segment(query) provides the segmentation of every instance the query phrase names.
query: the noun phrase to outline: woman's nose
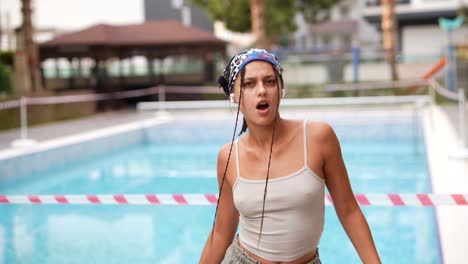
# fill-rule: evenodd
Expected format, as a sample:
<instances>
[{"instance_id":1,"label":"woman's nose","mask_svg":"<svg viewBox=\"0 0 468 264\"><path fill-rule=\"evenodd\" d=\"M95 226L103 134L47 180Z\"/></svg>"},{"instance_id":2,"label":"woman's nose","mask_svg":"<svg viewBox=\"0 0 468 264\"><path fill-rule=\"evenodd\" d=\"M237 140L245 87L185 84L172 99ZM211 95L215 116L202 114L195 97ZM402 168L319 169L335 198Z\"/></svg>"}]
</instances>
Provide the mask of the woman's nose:
<instances>
[{"instance_id":1,"label":"woman's nose","mask_svg":"<svg viewBox=\"0 0 468 264\"><path fill-rule=\"evenodd\" d=\"M260 96L264 95L266 91L266 90L262 82L260 82L257 86L257 95Z\"/></svg>"}]
</instances>

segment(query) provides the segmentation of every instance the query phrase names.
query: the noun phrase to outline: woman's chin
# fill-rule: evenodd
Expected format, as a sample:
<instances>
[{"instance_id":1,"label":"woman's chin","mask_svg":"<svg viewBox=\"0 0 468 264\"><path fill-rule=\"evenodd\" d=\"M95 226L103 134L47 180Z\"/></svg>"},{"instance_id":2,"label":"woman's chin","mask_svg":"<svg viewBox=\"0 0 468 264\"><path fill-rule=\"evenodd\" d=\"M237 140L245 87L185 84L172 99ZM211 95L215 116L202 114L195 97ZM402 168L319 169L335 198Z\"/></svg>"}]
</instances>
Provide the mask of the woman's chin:
<instances>
[{"instance_id":1,"label":"woman's chin","mask_svg":"<svg viewBox=\"0 0 468 264\"><path fill-rule=\"evenodd\" d=\"M264 115L258 114L257 114L254 116L247 118L246 118L250 126L269 126L273 125L275 119L275 115L270 113Z\"/></svg>"}]
</instances>

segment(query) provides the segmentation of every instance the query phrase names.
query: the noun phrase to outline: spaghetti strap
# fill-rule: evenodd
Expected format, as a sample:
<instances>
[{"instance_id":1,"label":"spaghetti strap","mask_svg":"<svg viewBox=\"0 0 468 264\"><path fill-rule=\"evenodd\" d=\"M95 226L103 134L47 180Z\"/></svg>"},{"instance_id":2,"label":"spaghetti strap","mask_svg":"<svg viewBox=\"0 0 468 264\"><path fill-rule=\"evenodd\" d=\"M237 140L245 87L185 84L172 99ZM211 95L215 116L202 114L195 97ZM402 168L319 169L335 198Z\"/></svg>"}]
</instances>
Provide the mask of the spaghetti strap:
<instances>
[{"instance_id":1,"label":"spaghetti strap","mask_svg":"<svg viewBox=\"0 0 468 264\"><path fill-rule=\"evenodd\" d=\"M238 137L235 141L235 145L236 159L236 173L237 177L236 182L238 178L239 180L240 175L240 171L239 158L239 152L238 150L239 146L238 142L239 144L239 139Z\"/></svg>"},{"instance_id":2,"label":"spaghetti strap","mask_svg":"<svg viewBox=\"0 0 468 264\"><path fill-rule=\"evenodd\" d=\"M304 133L303 137L304 147L304 166L307 167L308 167L307 149L307 124L308 120L304 120Z\"/></svg>"}]
</instances>

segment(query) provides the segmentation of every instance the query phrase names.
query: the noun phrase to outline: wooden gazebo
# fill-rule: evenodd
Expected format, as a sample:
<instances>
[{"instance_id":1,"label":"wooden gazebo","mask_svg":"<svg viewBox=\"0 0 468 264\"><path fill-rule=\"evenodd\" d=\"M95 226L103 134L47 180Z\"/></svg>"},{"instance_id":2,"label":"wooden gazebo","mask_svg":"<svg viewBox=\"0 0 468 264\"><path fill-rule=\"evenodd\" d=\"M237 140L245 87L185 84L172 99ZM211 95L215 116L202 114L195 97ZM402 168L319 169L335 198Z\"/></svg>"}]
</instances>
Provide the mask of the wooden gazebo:
<instances>
[{"instance_id":1,"label":"wooden gazebo","mask_svg":"<svg viewBox=\"0 0 468 264\"><path fill-rule=\"evenodd\" d=\"M41 62L51 59L61 59L66 58L75 69L68 79L67 88L75 88L80 77L82 59L92 59L94 63L91 77L95 78L94 89L99 90L109 90L111 86L125 87L130 81L120 74L116 80L109 81L110 77L106 72L106 63L110 61L121 63L125 59L137 56L142 56L146 58L148 68L145 85L152 85L165 82L165 76L161 73L156 76L154 69L155 60L161 61L170 56L188 56L192 58L197 58L203 61L203 72L199 74L201 82L207 82L214 81L214 57L218 55L224 57L227 43L218 39L211 33L198 28L185 26L178 21L164 20L162 21L151 21L140 24L115 26L102 24L90 27L80 31L61 35L39 45L39 54Z\"/></svg>"}]
</instances>

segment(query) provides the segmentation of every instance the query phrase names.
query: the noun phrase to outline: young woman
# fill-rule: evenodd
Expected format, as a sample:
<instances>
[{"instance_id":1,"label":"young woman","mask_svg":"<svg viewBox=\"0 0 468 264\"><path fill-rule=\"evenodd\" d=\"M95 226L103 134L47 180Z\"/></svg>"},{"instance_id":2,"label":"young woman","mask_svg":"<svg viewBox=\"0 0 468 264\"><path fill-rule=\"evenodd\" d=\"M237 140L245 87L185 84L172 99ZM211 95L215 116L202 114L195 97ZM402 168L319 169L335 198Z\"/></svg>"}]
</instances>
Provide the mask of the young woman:
<instances>
[{"instance_id":1,"label":"young woman","mask_svg":"<svg viewBox=\"0 0 468 264\"><path fill-rule=\"evenodd\" d=\"M201 264L238 263L285 263L292 264L307 263L316 264L320 263L318 247L324 224L324 188L327 187L333 199L335 210L346 232L364 263L380 263L369 227L353 195L337 137L331 127L327 123L283 119L280 115L278 109L285 90L283 85L282 70L279 62L275 56L262 49L248 49L233 57L218 81L225 92L238 107L236 127L240 111L244 118L241 133L245 132L248 126L248 132L234 141L236 128L231 143L223 146L219 152L217 164L218 179L220 191L212 230L208 238L200 260ZM239 235L235 235L239 226Z\"/></svg>"}]
</instances>

